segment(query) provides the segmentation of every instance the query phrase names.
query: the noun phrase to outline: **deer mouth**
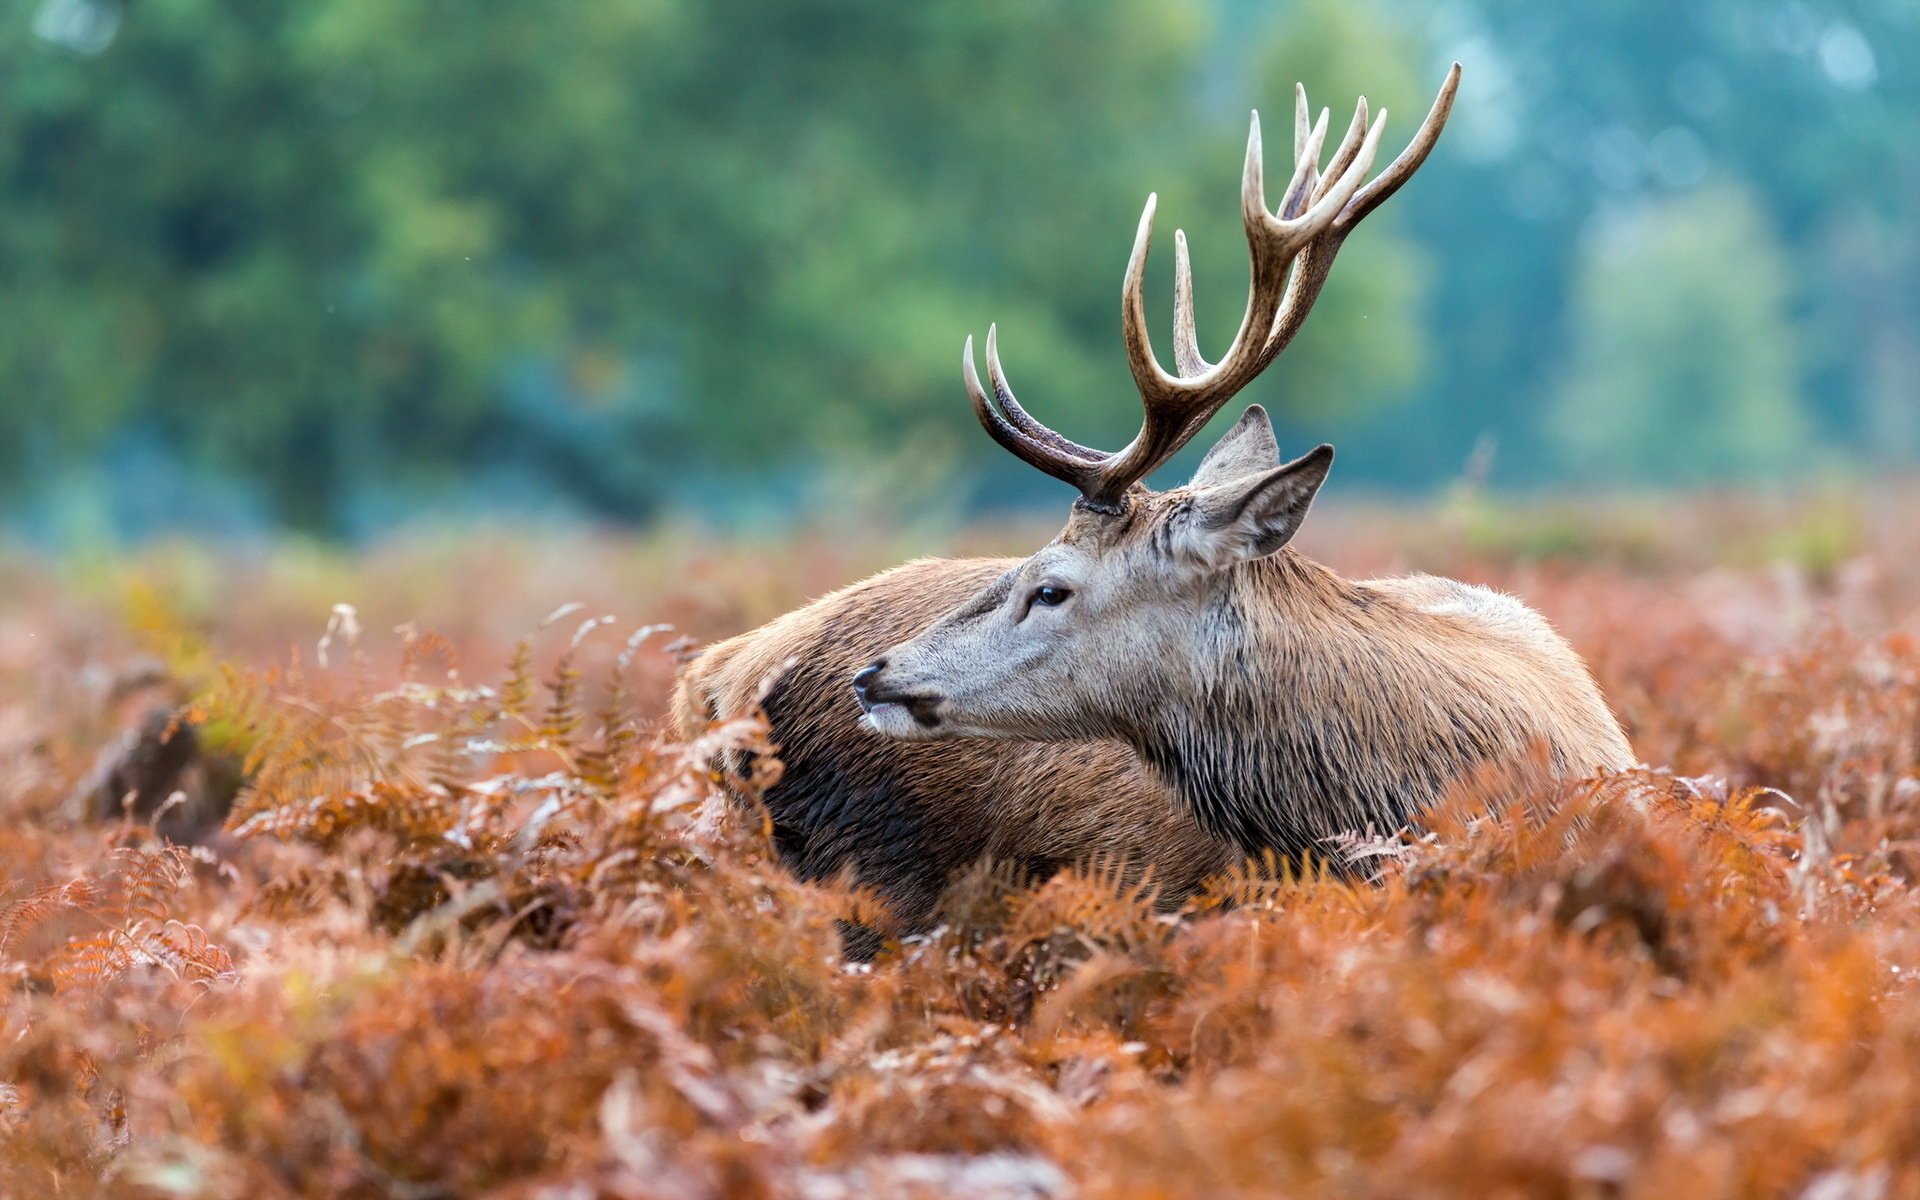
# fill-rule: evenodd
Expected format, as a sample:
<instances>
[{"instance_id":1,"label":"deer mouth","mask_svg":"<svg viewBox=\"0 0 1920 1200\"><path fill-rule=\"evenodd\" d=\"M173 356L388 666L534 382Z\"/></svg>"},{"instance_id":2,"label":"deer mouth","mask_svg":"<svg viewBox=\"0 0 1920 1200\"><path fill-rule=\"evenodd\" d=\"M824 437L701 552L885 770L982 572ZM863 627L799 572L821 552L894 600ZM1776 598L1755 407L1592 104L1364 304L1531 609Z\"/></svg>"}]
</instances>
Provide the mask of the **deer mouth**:
<instances>
[{"instance_id":1,"label":"deer mouth","mask_svg":"<svg viewBox=\"0 0 1920 1200\"><path fill-rule=\"evenodd\" d=\"M893 737L910 738L925 737L938 728L941 719L938 711L945 697L927 693L894 693L870 688L859 696L864 715L861 723L874 732Z\"/></svg>"}]
</instances>

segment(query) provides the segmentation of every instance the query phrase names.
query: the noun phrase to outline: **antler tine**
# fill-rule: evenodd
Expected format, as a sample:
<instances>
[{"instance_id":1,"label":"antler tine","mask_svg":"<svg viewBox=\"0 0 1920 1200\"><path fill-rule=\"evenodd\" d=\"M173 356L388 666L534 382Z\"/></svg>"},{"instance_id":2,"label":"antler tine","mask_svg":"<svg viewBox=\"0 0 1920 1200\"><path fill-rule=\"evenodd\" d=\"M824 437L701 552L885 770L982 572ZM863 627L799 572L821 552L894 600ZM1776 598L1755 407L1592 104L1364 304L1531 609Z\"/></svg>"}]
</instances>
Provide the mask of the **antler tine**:
<instances>
[{"instance_id":1,"label":"antler tine","mask_svg":"<svg viewBox=\"0 0 1920 1200\"><path fill-rule=\"evenodd\" d=\"M977 418L993 439L1005 449L1031 466L1084 490L1089 484L1086 462L1067 456L1059 450L1025 435L997 410L982 387L975 366L972 336L968 335L963 350L963 378Z\"/></svg>"},{"instance_id":2,"label":"antler tine","mask_svg":"<svg viewBox=\"0 0 1920 1200\"><path fill-rule=\"evenodd\" d=\"M1322 177L1318 168L1318 162L1323 149L1330 115L1329 110L1322 108L1320 116L1310 131L1301 153L1297 155L1294 173L1275 213L1282 221L1296 218L1307 197L1314 192Z\"/></svg>"},{"instance_id":3,"label":"antler tine","mask_svg":"<svg viewBox=\"0 0 1920 1200\"><path fill-rule=\"evenodd\" d=\"M1361 190L1336 223L1336 229L1343 236L1406 183L1419 168L1437 143L1452 110L1461 76L1461 65L1455 61L1451 66L1431 108L1409 144L1374 180Z\"/></svg>"},{"instance_id":4,"label":"antler tine","mask_svg":"<svg viewBox=\"0 0 1920 1200\"><path fill-rule=\"evenodd\" d=\"M1250 232L1268 214L1264 189L1264 154L1258 110L1251 112L1249 133L1243 166L1241 194L1241 212L1243 224ZM1310 132L1303 141L1296 130L1296 143L1302 148L1296 155L1297 162L1305 159L1304 147L1313 139Z\"/></svg>"},{"instance_id":5,"label":"antler tine","mask_svg":"<svg viewBox=\"0 0 1920 1200\"><path fill-rule=\"evenodd\" d=\"M1318 201L1327 190L1347 169L1358 153L1364 134L1370 131L1367 99L1363 96L1358 101L1354 117L1345 136L1315 188L1313 198Z\"/></svg>"},{"instance_id":6,"label":"antler tine","mask_svg":"<svg viewBox=\"0 0 1920 1200\"><path fill-rule=\"evenodd\" d=\"M1295 96L1295 126L1294 150L1296 162L1304 156L1307 138L1310 128L1310 109L1303 83L1297 82Z\"/></svg>"},{"instance_id":7,"label":"antler tine","mask_svg":"<svg viewBox=\"0 0 1920 1200\"><path fill-rule=\"evenodd\" d=\"M1144 206L1123 280L1122 313L1123 343L1131 373L1143 398L1156 396L1178 386L1178 381L1161 368L1153 352L1146 322L1143 290L1146 265L1151 242L1153 220L1157 204L1157 193L1151 193ZM1260 182L1255 171L1252 186L1257 190ZM1253 142L1257 146L1257 125Z\"/></svg>"},{"instance_id":8,"label":"antler tine","mask_svg":"<svg viewBox=\"0 0 1920 1200\"><path fill-rule=\"evenodd\" d=\"M1182 377L1198 376L1214 365L1205 360L1198 348L1193 309L1192 284L1188 246L1183 230L1175 230L1174 346L1176 369Z\"/></svg>"},{"instance_id":9,"label":"antler tine","mask_svg":"<svg viewBox=\"0 0 1920 1200\"><path fill-rule=\"evenodd\" d=\"M986 344L988 378L999 407L1009 423L1025 434L1072 457L1086 461L1104 458L1102 452L1089 448L1064 437L1030 416L1019 403L1006 379L997 351L997 324L990 324Z\"/></svg>"}]
</instances>

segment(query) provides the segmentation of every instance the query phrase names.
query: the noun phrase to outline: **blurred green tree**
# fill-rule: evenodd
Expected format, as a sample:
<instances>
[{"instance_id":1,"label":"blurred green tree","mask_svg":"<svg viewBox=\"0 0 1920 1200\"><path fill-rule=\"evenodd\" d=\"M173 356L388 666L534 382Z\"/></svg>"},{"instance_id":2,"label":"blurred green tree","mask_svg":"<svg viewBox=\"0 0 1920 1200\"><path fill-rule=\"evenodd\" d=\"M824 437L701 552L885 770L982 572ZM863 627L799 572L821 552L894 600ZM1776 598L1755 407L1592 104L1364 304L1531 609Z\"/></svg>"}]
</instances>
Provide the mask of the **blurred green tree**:
<instances>
[{"instance_id":1,"label":"blurred green tree","mask_svg":"<svg viewBox=\"0 0 1920 1200\"><path fill-rule=\"evenodd\" d=\"M1387 150L1398 149L1452 57L1468 67L1455 123L1421 177L1352 242L1301 341L1246 397L1273 405L1288 439L1338 438L1344 474L1421 487L1456 470L1483 431L1498 435L1497 481L1551 483L1582 439L1539 381L1591 379L1631 318L1597 295L1596 219L1636 204L1673 217L1708 178L1767 229L1796 340L1753 410L1802 412L1805 435L1827 450L1920 453L1920 238L1920 8L1843 0L1760 6L1729 0L1564 5L1478 0L1435 6L1404 0L939 0L910 6L877 0L588 0L546 6L391 0L32 0L0 12L0 503L117 487L139 502L170 486L244 480L267 518L332 532L373 528L433 496L445 504L569 502L576 510L633 518L660 501L791 503L819 479L871 467L869 495L941 493L961 466L986 498L1032 496L1054 486L1006 460L973 428L956 379L960 340L997 320L1014 383L1045 419L1087 442L1124 440L1138 415L1117 342L1115 294L1140 201L1158 189L1163 225L1148 287L1155 331L1167 330L1172 226L1192 232L1202 341L1217 352L1241 310L1246 263L1232 198L1247 106L1284 130L1293 79L1342 117L1357 90L1394 111ZM1769 457L1746 423L1696 428L1700 469L1744 469Z\"/></svg>"},{"instance_id":2,"label":"blurred green tree","mask_svg":"<svg viewBox=\"0 0 1920 1200\"><path fill-rule=\"evenodd\" d=\"M1814 443L1826 454L1912 460L1920 423L1913 386L1920 329L1920 240L1904 236L1920 217L1920 7L1863 0L1800 0L1772 5L1736 0L1615 0L1602 4L1543 4L1528 0L1468 0L1442 5L1389 0L1394 24L1418 32L1437 55L1462 59L1468 75L1445 151L1422 173L1428 199L1403 213L1410 233L1432 258L1431 363L1411 407L1342 443L1366 461L1419 480L1422 468L1454 469L1482 430L1500 439L1496 479L1540 485L1563 478L1554 406L1543 404L1541 381L1566 376L1590 305L1574 311L1590 224L1617 207L1682 197L1707 179L1737 180L1773 232L1797 332L1794 386Z\"/></svg>"},{"instance_id":3,"label":"blurred green tree","mask_svg":"<svg viewBox=\"0 0 1920 1200\"><path fill-rule=\"evenodd\" d=\"M449 482L534 445L546 472L602 511L637 513L690 457L749 468L817 446L884 439L904 421L962 428L956 361L960 338L998 314L1030 388L1086 412L1110 347L1073 305L1118 272L1118 255L1085 252L1119 245L1142 168L1181 166L1172 94L1189 75L1200 16L1189 4L980 3L902 6L875 0L808 0L780 5L599 0L555 6L331 0L226 5L197 0L125 7L110 0L45 0L36 19L18 9L0 21L0 172L8 218L0 228L0 284L11 312L0 341L10 479L51 460L86 453L131 424L202 465L262 480L280 514L307 527L333 526L356 488Z\"/></svg>"},{"instance_id":4,"label":"blurred green tree","mask_svg":"<svg viewBox=\"0 0 1920 1200\"><path fill-rule=\"evenodd\" d=\"M1571 302L1575 339L1566 380L1556 399L1551 426L1567 466L1577 475L1604 480L1634 476L1670 484L1729 477L1758 478L1790 470L1808 453L1808 425L1799 407L1797 339L1788 311L1789 269L1777 240L1754 199L1738 184L1719 181L1602 225L1580 259Z\"/></svg>"}]
</instances>

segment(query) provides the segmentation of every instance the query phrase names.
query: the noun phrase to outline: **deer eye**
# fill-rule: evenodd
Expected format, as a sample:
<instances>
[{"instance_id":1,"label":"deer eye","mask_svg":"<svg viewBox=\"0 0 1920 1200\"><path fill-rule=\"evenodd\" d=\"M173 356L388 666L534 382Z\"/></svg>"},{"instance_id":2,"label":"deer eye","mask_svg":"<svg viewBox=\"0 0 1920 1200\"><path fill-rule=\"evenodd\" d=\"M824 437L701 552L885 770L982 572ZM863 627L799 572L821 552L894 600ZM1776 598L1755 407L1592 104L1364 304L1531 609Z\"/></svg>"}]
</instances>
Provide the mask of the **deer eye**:
<instances>
[{"instance_id":1,"label":"deer eye","mask_svg":"<svg viewBox=\"0 0 1920 1200\"><path fill-rule=\"evenodd\" d=\"M1030 595L1029 606L1035 605L1054 607L1061 605L1072 595L1071 590L1057 585L1044 584L1035 588Z\"/></svg>"}]
</instances>

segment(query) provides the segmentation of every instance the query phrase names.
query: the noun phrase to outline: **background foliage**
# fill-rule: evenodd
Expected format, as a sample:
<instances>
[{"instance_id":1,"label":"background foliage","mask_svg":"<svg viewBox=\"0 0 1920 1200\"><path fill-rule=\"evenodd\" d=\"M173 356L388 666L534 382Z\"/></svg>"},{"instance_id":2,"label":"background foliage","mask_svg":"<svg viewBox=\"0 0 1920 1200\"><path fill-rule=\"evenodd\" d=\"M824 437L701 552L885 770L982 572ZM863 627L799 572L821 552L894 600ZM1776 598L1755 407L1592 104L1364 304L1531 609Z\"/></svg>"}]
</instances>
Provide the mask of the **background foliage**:
<instances>
[{"instance_id":1,"label":"background foliage","mask_svg":"<svg viewBox=\"0 0 1920 1200\"><path fill-rule=\"evenodd\" d=\"M1702 0L1543 5L1504 0L981 2L590 0L562 5L344 0L35 0L0 15L0 505L40 536L291 525L356 535L426 510L551 509L633 519L668 505L735 514L816 501L825 479L843 505L942 496L963 476L979 502L1052 495L972 430L955 374L960 339L999 320L1014 380L1034 406L1083 439L1123 438L1135 411L1115 333L1115 287L1139 202L1157 188L1164 221L1194 234L1204 341L1224 343L1244 293L1244 257L1231 200L1247 106L1283 119L1293 79L1339 110L1360 90L1394 110L1393 144L1408 134L1451 58L1468 68L1457 121L1417 184L1356 238L1303 342L1257 390L1297 441L1338 438L1344 476L1418 488L1453 476L1483 433L1498 439L1495 480L1765 478L1827 462L1909 462L1920 447L1920 209L1920 36L1913 7L1881 0ZM1152 293L1166 327L1166 230Z\"/></svg>"}]
</instances>

